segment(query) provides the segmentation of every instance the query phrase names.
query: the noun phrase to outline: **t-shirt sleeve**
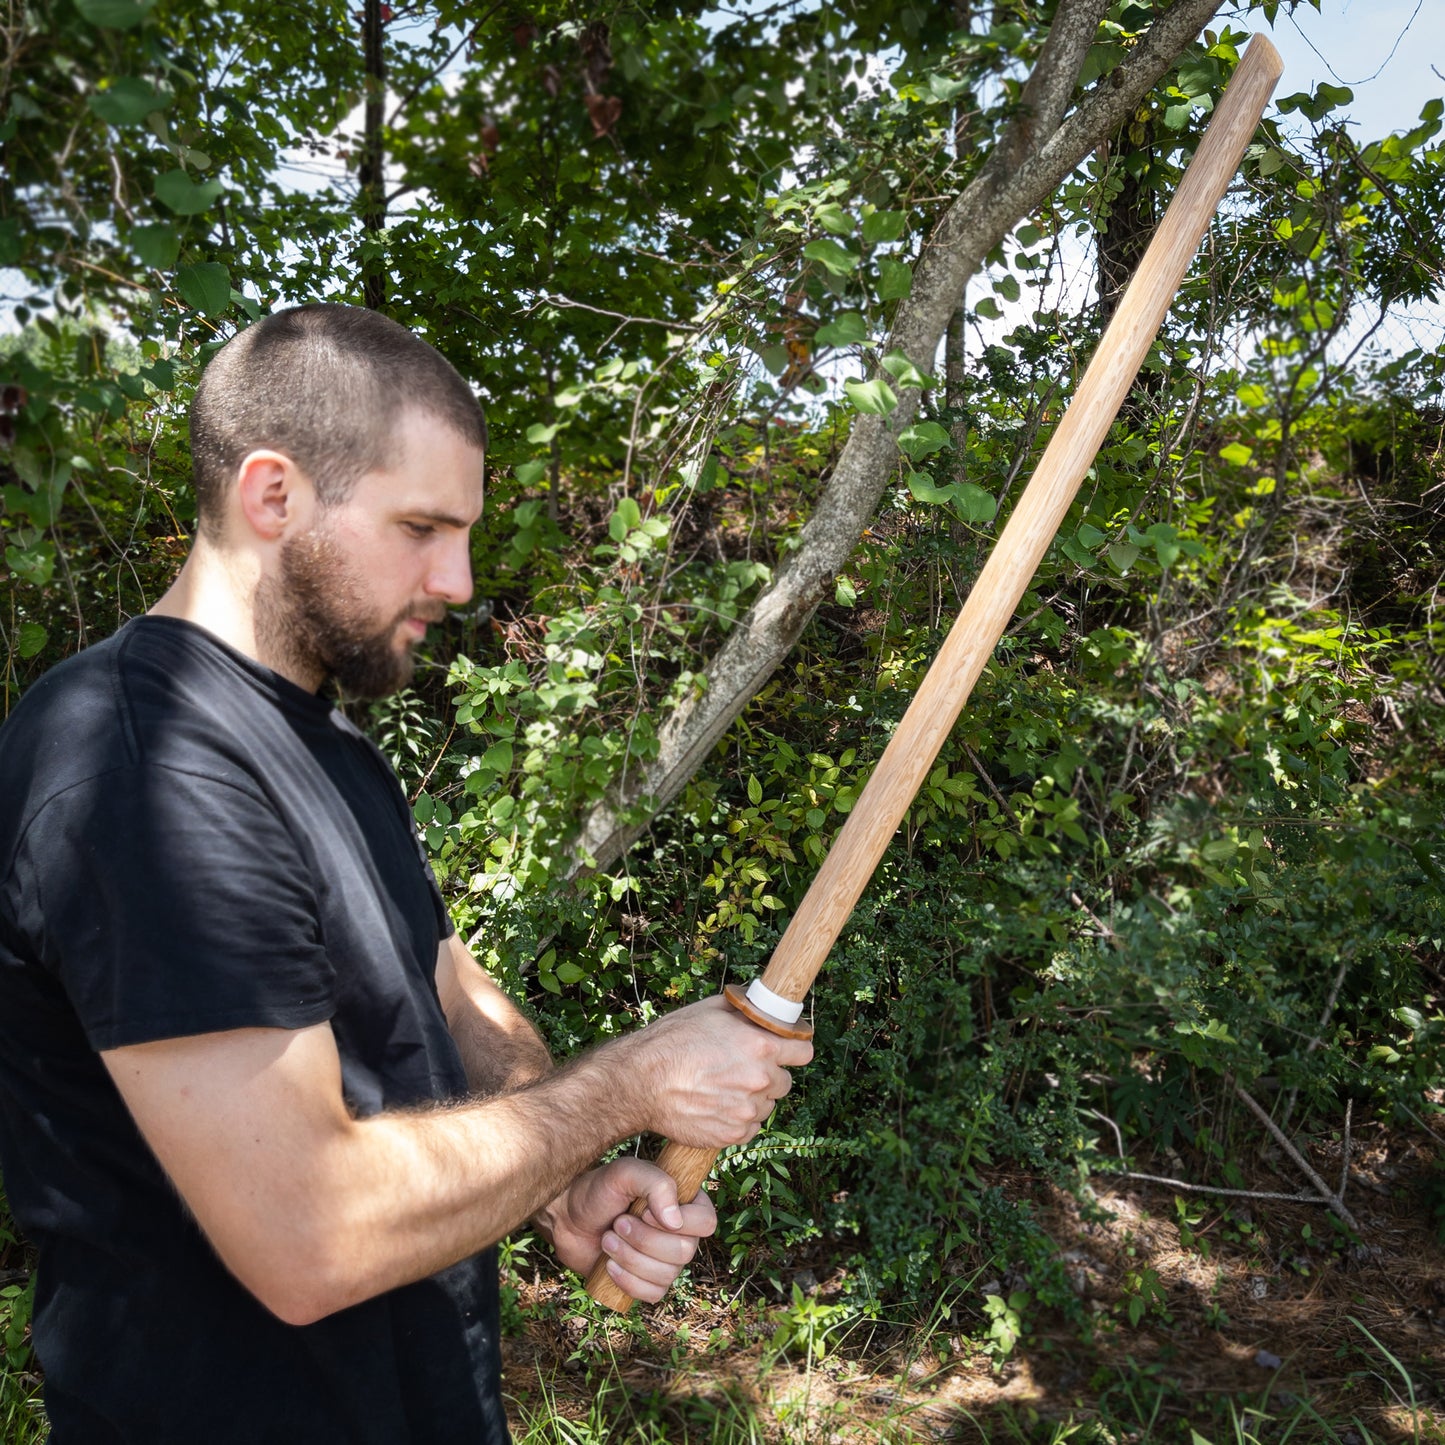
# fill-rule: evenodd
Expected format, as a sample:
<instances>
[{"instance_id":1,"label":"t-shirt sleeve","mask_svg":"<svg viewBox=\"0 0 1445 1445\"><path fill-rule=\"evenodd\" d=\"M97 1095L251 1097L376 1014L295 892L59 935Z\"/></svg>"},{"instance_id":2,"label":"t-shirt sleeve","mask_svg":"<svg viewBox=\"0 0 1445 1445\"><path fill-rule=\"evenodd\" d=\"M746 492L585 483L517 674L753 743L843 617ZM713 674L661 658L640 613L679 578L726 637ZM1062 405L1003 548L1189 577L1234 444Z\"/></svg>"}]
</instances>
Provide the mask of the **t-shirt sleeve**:
<instances>
[{"instance_id":1,"label":"t-shirt sleeve","mask_svg":"<svg viewBox=\"0 0 1445 1445\"><path fill-rule=\"evenodd\" d=\"M437 917L438 938L440 942L445 942L457 931L446 906L430 860L424 857L423 862L433 907Z\"/></svg>"},{"instance_id":2,"label":"t-shirt sleeve","mask_svg":"<svg viewBox=\"0 0 1445 1445\"><path fill-rule=\"evenodd\" d=\"M329 1019L334 1012L336 980L321 939L317 901L294 841L266 799L227 782L165 768L135 765L94 778L50 801L28 829L23 852L26 927L40 959L62 982L92 1046L98 1049L243 1027L300 1028Z\"/></svg>"}]
</instances>

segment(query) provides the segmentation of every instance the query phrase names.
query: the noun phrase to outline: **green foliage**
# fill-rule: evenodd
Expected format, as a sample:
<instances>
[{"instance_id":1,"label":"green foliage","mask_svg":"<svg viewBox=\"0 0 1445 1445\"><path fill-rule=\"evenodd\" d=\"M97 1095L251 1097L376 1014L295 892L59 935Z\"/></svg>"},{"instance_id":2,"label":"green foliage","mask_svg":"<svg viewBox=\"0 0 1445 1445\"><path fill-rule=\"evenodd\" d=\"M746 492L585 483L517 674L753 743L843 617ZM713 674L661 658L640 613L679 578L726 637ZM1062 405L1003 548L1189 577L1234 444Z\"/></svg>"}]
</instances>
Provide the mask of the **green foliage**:
<instances>
[{"instance_id":1,"label":"green foliage","mask_svg":"<svg viewBox=\"0 0 1445 1445\"><path fill-rule=\"evenodd\" d=\"M532 8L527 18L442 4L410 12L387 29L387 210L379 217L353 196L359 140L344 133L369 84L351 8L200 7L132 0L30 0L21 53L0 88L0 262L24 281L0 355L6 705L54 662L156 600L193 528L182 417L201 364L231 331L282 302L375 294L475 381L492 418L488 508L473 555L487 614L454 618L411 691L372 712L459 927L560 1050L576 1049L759 970L848 815L1070 398L1098 325L1047 303L1062 238L1119 235L1130 185L1172 191L1243 42L1226 27L1189 49L1132 121L991 255L974 283L966 364L942 386L883 340L943 210L1011 117L1044 34L1035 10L1006 4L964 26L950 5ZM1126 1151L1175 1146L1211 1181L1236 1185L1244 1124L1223 1106L1233 1086L1274 1080L1300 1129L1328 1128L1346 1101L1396 1123L1436 1119L1445 1040L1441 712L1441 359L1428 344L1373 360L1344 350L1351 318L1437 293L1444 233L1440 102L1404 134L1356 143L1340 120L1345 94L1328 85L1280 103L1304 140L1271 117L1246 155L1243 187L1192 274L1040 572L813 992L818 1060L762 1137L723 1159L720 1246L736 1266L778 1275L779 1249L830 1248L849 1272L841 1300L793 1294L775 1324L774 1349L821 1359L847 1322L885 1304L919 1314L987 1259L1009 1280L972 1303L976 1332L1002 1361L1037 1317L1080 1308L1028 1208L982 1186L984 1168L1013 1164L1069 1188L1116 1164L1112 1122ZM612 872L574 875L579 821L654 755L668 709L707 686L706 660L791 557L855 415L888 418L912 388L922 410L897 436L897 478L802 643L663 815ZM1105 78L1139 42L1152 8L1116 4L1103 21L1080 84ZM1125 1318L1137 1326L1165 1303L1144 1268L1126 1286Z\"/></svg>"}]
</instances>

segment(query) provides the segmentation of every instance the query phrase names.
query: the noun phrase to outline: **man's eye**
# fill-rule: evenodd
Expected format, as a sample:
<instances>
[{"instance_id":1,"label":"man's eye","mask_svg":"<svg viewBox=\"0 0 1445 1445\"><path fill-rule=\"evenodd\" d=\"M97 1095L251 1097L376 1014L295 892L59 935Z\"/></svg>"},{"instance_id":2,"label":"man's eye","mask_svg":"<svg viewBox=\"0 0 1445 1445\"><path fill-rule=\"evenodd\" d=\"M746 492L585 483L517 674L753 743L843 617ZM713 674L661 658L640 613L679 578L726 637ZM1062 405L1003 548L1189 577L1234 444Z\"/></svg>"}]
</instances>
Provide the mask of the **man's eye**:
<instances>
[{"instance_id":1,"label":"man's eye","mask_svg":"<svg viewBox=\"0 0 1445 1445\"><path fill-rule=\"evenodd\" d=\"M430 537L436 530L434 525L415 522L403 522L403 527L410 535L416 538Z\"/></svg>"}]
</instances>

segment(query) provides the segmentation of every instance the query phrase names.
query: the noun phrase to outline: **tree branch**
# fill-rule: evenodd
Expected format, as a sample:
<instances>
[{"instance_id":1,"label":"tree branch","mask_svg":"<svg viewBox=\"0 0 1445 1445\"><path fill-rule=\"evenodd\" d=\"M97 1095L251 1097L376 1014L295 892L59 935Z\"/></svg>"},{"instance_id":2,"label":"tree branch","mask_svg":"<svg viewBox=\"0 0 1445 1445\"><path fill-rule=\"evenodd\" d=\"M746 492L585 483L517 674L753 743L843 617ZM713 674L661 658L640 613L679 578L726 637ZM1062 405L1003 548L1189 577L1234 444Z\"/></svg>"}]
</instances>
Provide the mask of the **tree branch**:
<instances>
[{"instance_id":1,"label":"tree branch","mask_svg":"<svg viewBox=\"0 0 1445 1445\"><path fill-rule=\"evenodd\" d=\"M798 542L747 614L741 618L706 668L703 685L675 709L660 728L658 754L635 780L592 810L574 843L572 872L611 866L645 829L648 823L622 824L621 813L645 801L654 814L677 796L704 758L790 650L843 567L877 506L898 458L896 437L916 416L920 392L905 388L889 416L862 415L854 420L846 446ZM1090 91L1083 104L1048 136L1040 136L1033 113L1020 113L973 182L959 194L923 246L910 297L900 302L884 352L901 349L920 370L929 370L968 280L1019 220L1041 204L1090 151L1122 123L1221 5L1223 0L1178 0L1153 25L1128 59ZM1097 26L1100 0L1062 0L1052 27L1061 31L1036 94L1043 111L1055 105L1067 61L1074 67L1070 91Z\"/></svg>"}]
</instances>

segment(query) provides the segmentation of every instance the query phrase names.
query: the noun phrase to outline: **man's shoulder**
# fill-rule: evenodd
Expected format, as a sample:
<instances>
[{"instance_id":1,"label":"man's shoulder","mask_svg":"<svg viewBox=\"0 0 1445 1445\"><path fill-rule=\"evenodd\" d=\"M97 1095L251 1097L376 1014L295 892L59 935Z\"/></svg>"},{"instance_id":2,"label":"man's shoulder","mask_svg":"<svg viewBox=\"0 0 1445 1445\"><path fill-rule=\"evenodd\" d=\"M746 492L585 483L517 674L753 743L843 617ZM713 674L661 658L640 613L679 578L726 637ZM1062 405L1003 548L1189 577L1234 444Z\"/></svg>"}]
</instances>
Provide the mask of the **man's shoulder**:
<instances>
[{"instance_id":1,"label":"man's shoulder","mask_svg":"<svg viewBox=\"0 0 1445 1445\"><path fill-rule=\"evenodd\" d=\"M52 799L90 781L130 768L185 766L188 758L204 769L206 739L214 736L214 716L225 713L224 677L196 675L206 669L205 646L185 630L138 620L50 669L27 690L0 729L0 811L21 827Z\"/></svg>"},{"instance_id":2,"label":"man's shoulder","mask_svg":"<svg viewBox=\"0 0 1445 1445\"><path fill-rule=\"evenodd\" d=\"M49 670L26 690L0 728L0 778L26 767L44 767L48 760L87 751L100 735L112 733L118 715L117 668L123 658L128 639L124 630L71 656Z\"/></svg>"}]
</instances>

